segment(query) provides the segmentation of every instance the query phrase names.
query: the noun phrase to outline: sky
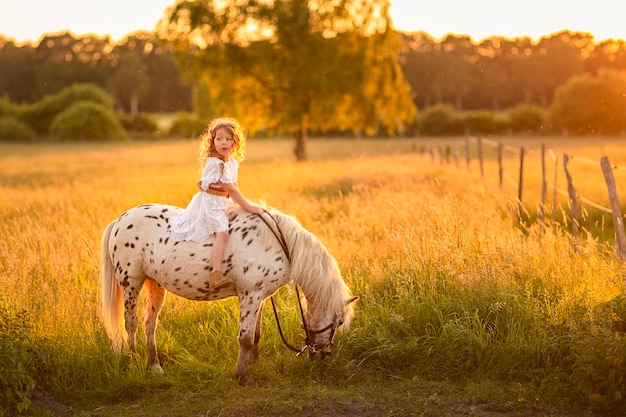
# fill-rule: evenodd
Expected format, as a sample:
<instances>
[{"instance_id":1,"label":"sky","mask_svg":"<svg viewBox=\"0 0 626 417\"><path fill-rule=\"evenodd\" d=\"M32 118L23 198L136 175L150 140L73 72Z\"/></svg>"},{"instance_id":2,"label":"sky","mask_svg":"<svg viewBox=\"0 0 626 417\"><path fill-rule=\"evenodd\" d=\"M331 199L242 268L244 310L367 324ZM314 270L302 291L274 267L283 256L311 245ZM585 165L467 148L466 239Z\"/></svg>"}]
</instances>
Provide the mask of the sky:
<instances>
[{"instance_id":1,"label":"sky","mask_svg":"<svg viewBox=\"0 0 626 417\"><path fill-rule=\"evenodd\" d=\"M422 30L439 39L449 33L470 35L474 41L497 35L510 38L528 36L535 40L543 36L565 30L591 33L597 42L607 39L626 39L626 0L443 0L391 0L390 13L396 28L403 31L413 31ZM101 36L109 34L116 41L128 34L138 30L153 30L167 7L173 4L176 0L0 0L0 34L14 39L19 42L38 41L42 35L70 30L74 35L94 34Z\"/></svg>"}]
</instances>

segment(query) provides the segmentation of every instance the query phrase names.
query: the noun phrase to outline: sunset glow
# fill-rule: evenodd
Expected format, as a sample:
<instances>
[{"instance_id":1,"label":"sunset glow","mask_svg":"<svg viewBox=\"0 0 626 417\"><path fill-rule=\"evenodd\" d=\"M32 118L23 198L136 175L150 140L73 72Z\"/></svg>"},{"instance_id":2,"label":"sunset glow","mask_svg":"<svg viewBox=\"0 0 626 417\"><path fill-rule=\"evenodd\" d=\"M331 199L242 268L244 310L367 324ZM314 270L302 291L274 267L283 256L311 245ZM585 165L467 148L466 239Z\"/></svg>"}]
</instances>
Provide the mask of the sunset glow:
<instances>
[{"instance_id":1,"label":"sunset glow","mask_svg":"<svg viewBox=\"0 0 626 417\"><path fill-rule=\"evenodd\" d=\"M569 0L529 0L514 3L495 0L474 0L470 1L454 0L428 1L422 0L391 0L390 14L397 29L404 31L422 30L439 39L449 33L470 35L475 41L496 35L512 38L526 36L536 40L543 36L565 30L591 33L598 42L609 38L618 39L626 39L626 26L623 19L626 14L626 0L598 0L591 2L573 2Z\"/></svg>"},{"instance_id":2,"label":"sunset glow","mask_svg":"<svg viewBox=\"0 0 626 417\"><path fill-rule=\"evenodd\" d=\"M626 39L626 27L622 20L626 13L626 0L597 0L593 2L573 2L569 0L530 0L512 3L495 0L443 0L439 1L413 0L391 0L390 14L396 28L403 31L424 31L438 39L449 33L470 35L475 41L496 35L510 38L526 36L536 40L543 36L566 30L591 33L597 42L607 39ZM20 41L37 41L45 34L69 31L77 35L92 34L100 36L109 34L115 41L137 30L153 30L167 7L174 4L176 0L91 0L87 7L75 0L34 0L26 2L11 1L3 5L0 15L0 34Z\"/></svg>"}]
</instances>

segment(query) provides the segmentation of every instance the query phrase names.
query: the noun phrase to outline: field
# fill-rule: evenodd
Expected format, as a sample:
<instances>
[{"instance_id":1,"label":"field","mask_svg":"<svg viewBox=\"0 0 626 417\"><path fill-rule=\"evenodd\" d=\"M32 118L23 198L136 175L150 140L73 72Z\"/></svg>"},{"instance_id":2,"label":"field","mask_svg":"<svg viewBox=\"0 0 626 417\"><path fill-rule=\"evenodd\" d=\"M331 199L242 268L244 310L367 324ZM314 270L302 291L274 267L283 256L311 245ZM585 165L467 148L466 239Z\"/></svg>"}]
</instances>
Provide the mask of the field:
<instances>
[{"instance_id":1,"label":"field","mask_svg":"<svg viewBox=\"0 0 626 417\"><path fill-rule=\"evenodd\" d=\"M282 344L270 308L265 309L259 362L250 369L259 386L253 389L238 387L233 373L237 355L237 303L233 300L201 304L169 295L160 317L157 341L165 374L148 373L140 325L138 357L112 352L101 322L99 296L100 240L105 226L127 209L150 201L185 206L193 194L198 174L196 140L111 144L64 144L0 145L0 329L36 354L27 365L35 386L26 415L118 416L289 416L294 415L349 416L580 416L613 415L626 411L626 364L624 267L612 247L609 215L586 210L580 239L574 245L568 229L567 200L559 197L542 226L533 220L538 198L537 158L529 158L525 181L524 222L517 222L516 190L510 184L499 191L493 162L488 163L484 179L475 168L442 163L422 151L457 139L311 140L308 163L292 161L292 142L278 139L252 139L240 171L240 186L246 196L295 216L305 228L316 234L337 260L352 292L360 296L352 326L337 336L332 358L318 364L296 356ZM626 166L626 149L617 138L600 142L551 140L555 153L569 152L592 159L608 153L614 165ZM284 287L276 298L288 340L302 340L294 288ZM584 196L607 206L605 182L595 168L577 167L572 172ZM502 139L510 145L537 149L537 139ZM0 402L0 415L14 415L17 411ZM516 156L508 155L505 163L515 172ZM0 339L0 362L6 350L7 339ZM617 181L624 183L623 175L616 170Z\"/></svg>"}]
</instances>

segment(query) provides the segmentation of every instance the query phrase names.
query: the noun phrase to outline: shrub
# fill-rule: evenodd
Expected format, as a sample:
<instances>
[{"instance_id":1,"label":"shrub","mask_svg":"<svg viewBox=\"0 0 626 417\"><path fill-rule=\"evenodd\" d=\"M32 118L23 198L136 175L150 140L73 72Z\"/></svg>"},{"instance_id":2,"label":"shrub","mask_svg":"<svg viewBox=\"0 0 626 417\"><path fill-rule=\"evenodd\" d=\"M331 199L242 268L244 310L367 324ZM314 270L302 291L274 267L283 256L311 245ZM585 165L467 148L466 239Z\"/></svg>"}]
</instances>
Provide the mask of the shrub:
<instances>
[{"instance_id":1,"label":"shrub","mask_svg":"<svg viewBox=\"0 0 626 417\"><path fill-rule=\"evenodd\" d=\"M626 130L626 74L613 69L600 69L596 77L588 73L574 76L556 90L550 111L551 120L555 128L569 131L574 134L585 134L602 133L613 134L622 132Z\"/></svg>"},{"instance_id":2,"label":"shrub","mask_svg":"<svg viewBox=\"0 0 626 417\"><path fill-rule=\"evenodd\" d=\"M114 108L114 103L113 99L106 91L95 85L91 84L75 84L55 94L46 96L38 102L26 107L24 116L29 124L40 134L48 134L52 122L56 116L75 103L81 101L89 101L97 103L103 107L112 111Z\"/></svg>"},{"instance_id":3,"label":"shrub","mask_svg":"<svg viewBox=\"0 0 626 417\"><path fill-rule=\"evenodd\" d=\"M124 129L131 132L142 133L156 133L158 129L157 125L148 115L144 113L140 113L132 115L125 113L120 116L120 120Z\"/></svg>"},{"instance_id":4,"label":"shrub","mask_svg":"<svg viewBox=\"0 0 626 417\"><path fill-rule=\"evenodd\" d=\"M16 117L12 116L0 116L0 141L15 142L33 141L37 136L35 131L25 123L21 121Z\"/></svg>"},{"instance_id":5,"label":"shrub","mask_svg":"<svg viewBox=\"0 0 626 417\"><path fill-rule=\"evenodd\" d=\"M206 121L200 120L195 116L187 113L180 113L170 129L169 134L173 136L184 138L191 137L196 137L206 130L207 126Z\"/></svg>"},{"instance_id":6,"label":"shrub","mask_svg":"<svg viewBox=\"0 0 626 417\"><path fill-rule=\"evenodd\" d=\"M465 126L471 133L482 134L490 134L501 133L505 131L507 123L503 120L498 118L494 112L486 110L480 110L478 111L472 111L465 116L464 121Z\"/></svg>"},{"instance_id":7,"label":"shrub","mask_svg":"<svg viewBox=\"0 0 626 417\"><path fill-rule=\"evenodd\" d=\"M8 116L19 117L19 107L15 104L7 97L0 97L0 116Z\"/></svg>"},{"instance_id":8,"label":"shrub","mask_svg":"<svg viewBox=\"0 0 626 417\"><path fill-rule=\"evenodd\" d=\"M515 132L527 133L540 131L544 126L544 112L540 107L531 105L522 104L510 110L509 115L511 128Z\"/></svg>"},{"instance_id":9,"label":"shrub","mask_svg":"<svg viewBox=\"0 0 626 417\"><path fill-rule=\"evenodd\" d=\"M448 105L437 105L426 109L418 116L418 124L421 134L433 136L451 134L458 134L462 132L462 123L452 107Z\"/></svg>"},{"instance_id":10,"label":"shrub","mask_svg":"<svg viewBox=\"0 0 626 417\"><path fill-rule=\"evenodd\" d=\"M36 384L33 376L48 362L49 356L42 344L33 340L30 334L31 326L29 313L25 310L14 312L8 309L2 302L0 297L0 384L3 388L0 392L0 416L4 415L3 410L9 411L16 410L20 413L29 408L31 404L26 392L34 389Z\"/></svg>"},{"instance_id":11,"label":"shrub","mask_svg":"<svg viewBox=\"0 0 626 417\"><path fill-rule=\"evenodd\" d=\"M53 121L50 127L50 133L52 137L60 140L73 141L92 140L107 141L129 139L128 135L122 127L118 117L114 112L97 103L86 101L81 101L72 105L57 116Z\"/></svg>"}]
</instances>

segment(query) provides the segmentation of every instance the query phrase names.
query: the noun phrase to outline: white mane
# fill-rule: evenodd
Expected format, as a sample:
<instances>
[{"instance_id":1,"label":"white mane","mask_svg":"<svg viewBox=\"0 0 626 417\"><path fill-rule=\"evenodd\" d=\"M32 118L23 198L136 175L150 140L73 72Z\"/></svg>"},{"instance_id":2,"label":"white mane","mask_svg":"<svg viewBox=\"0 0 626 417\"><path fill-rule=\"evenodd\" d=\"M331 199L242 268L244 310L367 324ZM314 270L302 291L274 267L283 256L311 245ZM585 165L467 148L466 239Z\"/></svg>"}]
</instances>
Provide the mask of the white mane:
<instances>
[{"instance_id":1,"label":"white mane","mask_svg":"<svg viewBox=\"0 0 626 417\"><path fill-rule=\"evenodd\" d=\"M344 318L344 328L348 328L353 314L353 305L345 302L351 297L351 293L341 276L340 270L335 259L315 235L303 228L299 222L293 217L273 210L271 214L277 222L289 248L291 259L291 277L295 283L301 286L310 304L314 302L321 309L328 311L343 312ZM278 239L268 229L269 239ZM275 228L275 224L270 220L270 225Z\"/></svg>"}]
</instances>

